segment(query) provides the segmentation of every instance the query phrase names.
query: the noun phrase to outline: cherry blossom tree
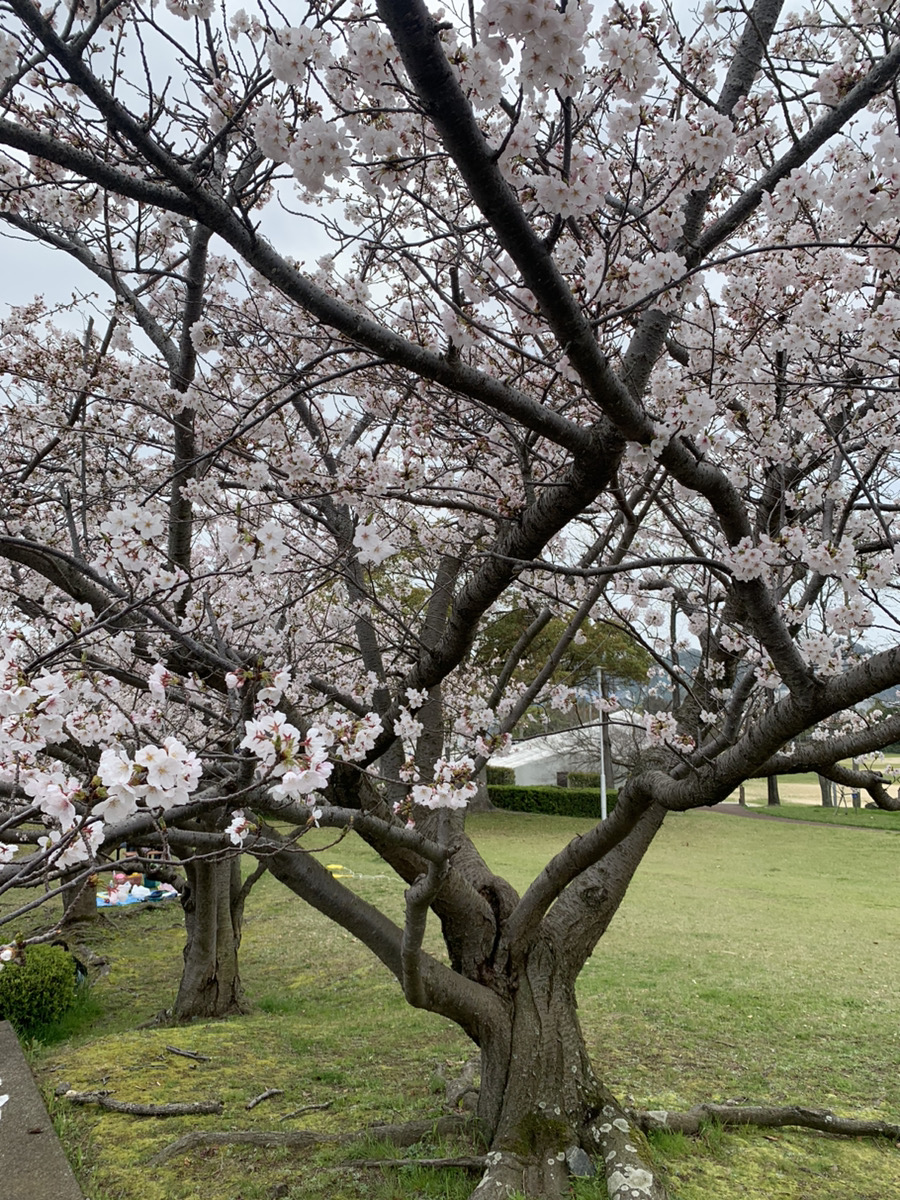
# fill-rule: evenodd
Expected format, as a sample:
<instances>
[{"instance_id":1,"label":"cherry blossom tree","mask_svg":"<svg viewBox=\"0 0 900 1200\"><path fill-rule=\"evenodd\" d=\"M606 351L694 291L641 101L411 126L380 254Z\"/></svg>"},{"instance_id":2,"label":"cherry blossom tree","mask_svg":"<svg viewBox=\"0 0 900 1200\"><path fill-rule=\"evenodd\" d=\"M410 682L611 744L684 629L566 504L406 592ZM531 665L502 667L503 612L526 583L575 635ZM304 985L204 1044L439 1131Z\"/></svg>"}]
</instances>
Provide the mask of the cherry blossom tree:
<instances>
[{"instance_id":1,"label":"cherry blossom tree","mask_svg":"<svg viewBox=\"0 0 900 1200\"><path fill-rule=\"evenodd\" d=\"M898 484L898 5L887 0L785 13L777 0L677 17L671 8L500 0L432 11L418 0L308 4L293 27L267 5L222 15L209 0L168 0L165 11L119 0L43 9L29 0L1 0L0 214L8 230L52 244L95 278L97 292L56 313L37 301L3 321L4 444L10 447L3 488L0 889L85 877L121 842L182 858L215 910L190 927L188 965L215 975L213 1005L240 1002L231 981L240 924L237 853L251 854L295 894L350 930L392 970L408 1002L456 1021L481 1048L479 1116L490 1150L475 1195L561 1196L578 1146L602 1159L612 1200L661 1200L666 1189L642 1157L637 1127L594 1073L576 1016L575 985L667 813L721 801L747 778L804 770L866 788L879 806L900 807L873 755L900 736L900 718L863 703L897 684ZM521 895L489 868L463 829L475 774L538 698L564 707L573 695L554 678L573 643L599 623L626 633L672 675L677 705L646 717L647 744L611 815L553 857ZM356 830L408 884L402 928L334 879L302 840L314 825ZM480 629L517 606L533 613L502 662L483 652ZM439 918L450 966L422 949L428 913ZM191 955L211 930L222 930L224 949ZM186 970L187 1007L204 989Z\"/></svg>"}]
</instances>

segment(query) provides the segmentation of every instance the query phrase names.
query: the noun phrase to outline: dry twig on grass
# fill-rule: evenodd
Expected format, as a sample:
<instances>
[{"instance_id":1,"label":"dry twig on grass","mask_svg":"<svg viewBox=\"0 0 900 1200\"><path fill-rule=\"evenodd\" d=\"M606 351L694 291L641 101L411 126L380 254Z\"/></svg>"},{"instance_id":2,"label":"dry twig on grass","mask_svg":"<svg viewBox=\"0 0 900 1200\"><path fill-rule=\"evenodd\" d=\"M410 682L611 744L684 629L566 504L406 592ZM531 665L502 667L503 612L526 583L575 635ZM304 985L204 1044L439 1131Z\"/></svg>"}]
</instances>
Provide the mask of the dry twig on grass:
<instances>
[{"instance_id":1,"label":"dry twig on grass","mask_svg":"<svg viewBox=\"0 0 900 1200\"><path fill-rule=\"evenodd\" d=\"M249 1111L265 1100L276 1096L283 1095L283 1089L271 1088L253 1098L245 1105L245 1109Z\"/></svg>"},{"instance_id":2,"label":"dry twig on grass","mask_svg":"<svg viewBox=\"0 0 900 1200\"><path fill-rule=\"evenodd\" d=\"M311 1111L319 1111L329 1109L332 1105L334 1101L327 1101L327 1102L315 1104L308 1104L283 1115L279 1117L280 1122L291 1119Z\"/></svg>"},{"instance_id":3,"label":"dry twig on grass","mask_svg":"<svg viewBox=\"0 0 900 1200\"><path fill-rule=\"evenodd\" d=\"M176 1046L166 1045L165 1050L172 1054L193 1060L206 1062L211 1060L210 1056L205 1055L175 1047Z\"/></svg>"}]
</instances>

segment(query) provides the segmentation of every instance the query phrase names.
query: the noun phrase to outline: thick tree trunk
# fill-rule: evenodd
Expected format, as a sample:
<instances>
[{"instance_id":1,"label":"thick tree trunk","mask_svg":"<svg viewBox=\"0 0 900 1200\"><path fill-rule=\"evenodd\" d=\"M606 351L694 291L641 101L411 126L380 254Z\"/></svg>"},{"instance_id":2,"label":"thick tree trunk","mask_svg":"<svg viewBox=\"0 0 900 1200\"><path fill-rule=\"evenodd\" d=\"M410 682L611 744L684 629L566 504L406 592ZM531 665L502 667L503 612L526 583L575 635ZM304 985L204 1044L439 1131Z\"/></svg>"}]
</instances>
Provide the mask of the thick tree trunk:
<instances>
[{"instance_id":1,"label":"thick tree trunk","mask_svg":"<svg viewBox=\"0 0 900 1200\"><path fill-rule=\"evenodd\" d=\"M84 920L95 920L97 916L97 877L92 875L81 883L65 887L63 894L63 915L60 926L70 926Z\"/></svg>"},{"instance_id":2,"label":"thick tree trunk","mask_svg":"<svg viewBox=\"0 0 900 1200\"><path fill-rule=\"evenodd\" d=\"M238 967L238 959L245 892L241 884L239 859L236 855L225 858L190 861L186 863L187 885L181 898L185 913L187 939L184 951L184 969L173 1011L173 1019L183 1021L198 1018L215 1018L245 1011Z\"/></svg>"},{"instance_id":3,"label":"thick tree trunk","mask_svg":"<svg viewBox=\"0 0 900 1200\"><path fill-rule=\"evenodd\" d=\"M487 1167L470 1200L493 1200L517 1192L530 1198L547 1200L568 1195L569 1174L585 1175L593 1169L606 1176L610 1200L666 1200L666 1191L647 1164L643 1137L594 1074L580 1028L571 970L558 964L550 944L543 942L534 947L520 970L510 1005L511 1025L482 1039L482 1073L478 1115L491 1136Z\"/></svg>"}]
</instances>

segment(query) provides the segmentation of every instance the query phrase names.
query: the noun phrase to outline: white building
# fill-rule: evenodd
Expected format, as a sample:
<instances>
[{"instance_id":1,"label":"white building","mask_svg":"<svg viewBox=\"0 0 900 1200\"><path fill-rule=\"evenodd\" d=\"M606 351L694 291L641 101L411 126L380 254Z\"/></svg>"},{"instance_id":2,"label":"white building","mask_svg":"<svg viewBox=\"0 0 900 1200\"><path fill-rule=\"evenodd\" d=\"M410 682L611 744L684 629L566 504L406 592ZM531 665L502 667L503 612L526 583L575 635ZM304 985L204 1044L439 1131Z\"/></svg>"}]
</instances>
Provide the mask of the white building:
<instances>
[{"instance_id":1,"label":"white building","mask_svg":"<svg viewBox=\"0 0 900 1200\"><path fill-rule=\"evenodd\" d=\"M555 786L559 775L574 772L600 772L600 726L588 726L532 738L515 743L506 751L491 760L491 766L510 767L515 771L516 784L522 786ZM619 709L609 717L608 725L613 763L607 765L607 779L618 780L624 775L620 763L630 760L643 740L643 721L641 716Z\"/></svg>"}]
</instances>

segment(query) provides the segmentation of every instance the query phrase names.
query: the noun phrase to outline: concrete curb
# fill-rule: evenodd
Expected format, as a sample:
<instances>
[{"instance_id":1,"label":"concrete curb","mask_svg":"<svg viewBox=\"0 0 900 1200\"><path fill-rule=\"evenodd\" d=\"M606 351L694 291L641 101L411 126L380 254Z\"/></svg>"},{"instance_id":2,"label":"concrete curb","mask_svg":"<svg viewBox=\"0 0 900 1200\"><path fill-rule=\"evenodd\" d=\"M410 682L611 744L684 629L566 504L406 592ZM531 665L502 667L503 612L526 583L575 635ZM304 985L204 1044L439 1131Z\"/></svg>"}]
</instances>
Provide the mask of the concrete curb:
<instances>
[{"instance_id":1,"label":"concrete curb","mask_svg":"<svg viewBox=\"0 0 900 1200\"><path fill-rule=\"evenodd\" d=\"M8 1095L8 1099L0 1108L0 1192L5 1200L84 1200L83 1194L68 1163L12 1026L7 1021L0 1021L0 1093Z\"/></svg>"}]
</instances>

